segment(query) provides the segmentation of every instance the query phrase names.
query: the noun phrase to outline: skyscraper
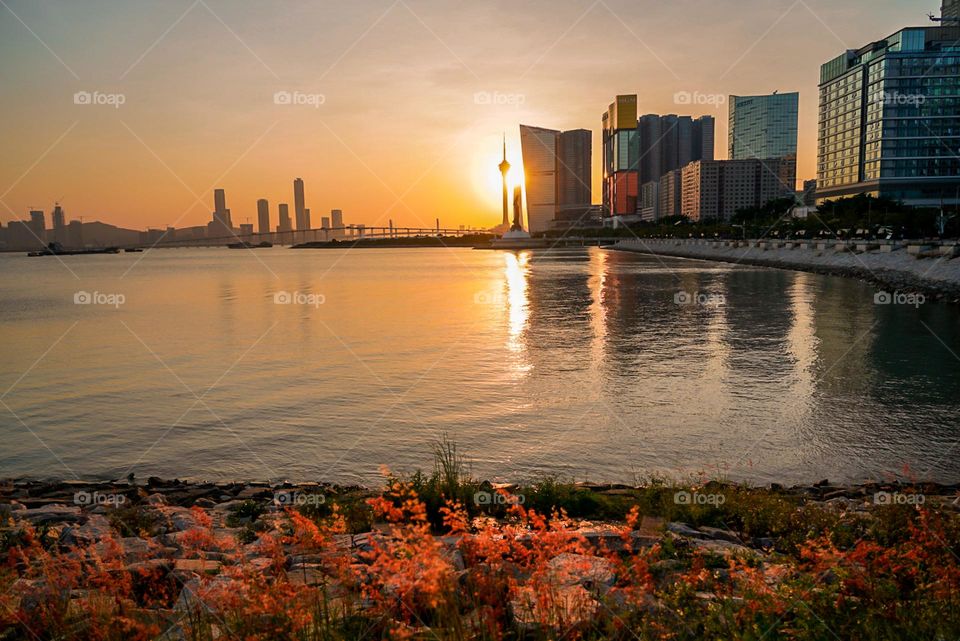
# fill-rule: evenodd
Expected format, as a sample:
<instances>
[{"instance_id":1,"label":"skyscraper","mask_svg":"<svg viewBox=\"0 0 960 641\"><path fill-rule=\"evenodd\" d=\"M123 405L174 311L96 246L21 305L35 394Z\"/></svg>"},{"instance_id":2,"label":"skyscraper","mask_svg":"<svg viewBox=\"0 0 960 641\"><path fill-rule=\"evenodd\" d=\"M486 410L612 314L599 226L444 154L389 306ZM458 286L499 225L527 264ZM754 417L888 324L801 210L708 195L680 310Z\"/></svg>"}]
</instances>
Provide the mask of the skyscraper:
<instances>
[{"instance_id":1,"label":"skyscraper","mask_svg":"<svg viewBox=\"0 0 960 641\"><path fill-rule=\"evenodd\" d=\"M958 134L958 96L960 90L960 55L957 51L958 30L956 26L906 28L884 39L844 53L821 66L818 145L817 202L860 194L887 197L915 206L939 206L942 201L958 205L957 191L960 186L960 138ZM960 11L960 3L946 0L943 5L944 24L949 24Z\"/></svg>"},{"instance_id":2,"label":"skyscraper","mask_svg":"<svg viewBox=\"0 0 960 641\"><path fill-rule=\"evenodd\" d=\"M258 219L258 228L260 234L270 233L270 227L269 204L267 199L260 199L257 201Z\"/></svg>"},{"instance_id":3,"label":"skyscraper","mask_svg":"<svg viewBox=\"0 0 960 641\"><path fill-rule=\"evenodd\" d=\"M956 26L960 25L960 0L943 0L941 10L942 24L945 26Z\"/></svg>"},{"instance_id":4,"label":"skyscraper","mask_svg":"<svg viewBox=\"0 0 960 641\"><path fill-rule=\"evenodd\" d=\"M55 203L54 209L52 213L52 227L55 233L64 229L66 225L64 212L59 203Z\"/></svg>"},{"instance_id":5,"label":"skyscraper","mask_svg":"<svg viewBox=\"0 0 960 641\"><path fill-rule=\"evenodd\" d=\"M613 216L634 214L637 210L639 191L639 154L637 120L637 95L618 95L602 116L603 194L603 207L605 216Z\"/></svg>"},{"instance_id":6,"label":"skyscraper","mask_svg":"<svg viewBox=\"0 0 960 641\"><path fill-rule=\"evenodd\" d=\"M690 116L647 114L637 117L637 97L633 95L619 95L603 115L604 131L603 137L604 215L621 217L637 215L646 220L656 220L659 216L659 181L663 176L695 160L712 160L715 155L715 119L711 116L702 116L696 119ZM646 199L640 198L644 184L657 183L646 187Z\"/></svg>"},{"instance_id":7,"label":"skyscraper","mask_svg":"<svg viewBox=\"0 0 960 641\"><path fill-rule=\"evenodd\" d=\"M304 181L300 178L294 179L294 197L295 219L297 230L304 230L309 228L309 224L306 218L305 208L304 187Z\"/></svg>"},{"instance_id":8,"label":"skyscraper","mask_svg":"<svg viewBox=\"0 0 960 641\"><path fill-rule=\"evenodd\" d=\"M30 216L29 227L36 240L41 243L45 241L45 215L43 210L31 210L29 213Z\"/></svg>"},{"instance_id":9,"label":"skyscraper","mask_svg":"<svg viewBox=\"0 0 960 641\"><path fill-rule=\"evenodd\" d=\"M765 165L770 173L779 176L785 183L786 191L795 191L797 182L796 165L797 160L799 93L775 93L771 95L751 96L731 96L729 106L729 159L734 160L759 159L772 161ZM779 162L782 158L787 164Z\"/></svg>"},{"instance_id":10,"label":"skyscraper","mask_svg":"<svg viewBox=\"0 0 960 641\"><path fill-rule=\"evenodd\" d=\"M797 153L799 93L775 93L771 95L749 96L731 96L729 104L729 158L733 160L795 157Z\"/></svg>"},{"instance_id":11,"label":"skyscraper","mask_svg":"<svg viewBox=\"0 0 960 641\"><path fill-rule=\"evenodd\" d=\"M338 209L331 209L331 225L333 229L343 228L343 215L342 210Z\"/></svg>"},{"instance_id":12,"label":"skyscraper","mask_svg":"<svg viewBox=\"0 0 960 641\"><path fill-rule=\"evenodd\" d=\"M536 127L520 125L520 134L527 203L527 229L531 234L546 231L551 227L557 211L557 150L559 131Z\"/></svg>"},{"instance_id":13,"label":"skyscraper","mask_svg":"<svg viewBox=\"0 0 960 641\"><path fill-rule=\"evenodd\" d=\"M638 152L640 179L641 185L658 181L665 174L696 160L714 160L715 122L713 116L705 116L695 119L689 116L647 114L640 117L638 123Z\"/></svg>"},{"instance_id":14,"label":"skyscraper","mask_svg":"<svg viewBox=\"0 0 960 641\"><path fill-rule=\"evenodd\" d=\"M530 233L544 232L554 226L557 220L571 225L581 220L589 214L592 198L590 165L592 148L591 131L582 129L563 131L520 125L520 133L526 191L528 227Z\"/></svg>"},{"instance_id":15,"label":"skyscraper","mask_svg":"<svg viewBox=\"0 0 960 641\"><path fill-rule=\"evenodd\" d=\"M559 137L558 144L557 180L558 208L555 219L562 222L573 224L583 221L589 214L592 203L591 173L592 147L592 132L584 128L562 132Z\"/></svg>"},{"instance_id":16,"label":"skyscraper","mask_svg":"<svg viewBox=\"0 0 960 641\"><path fill-rule=\"evenodd\" d=\"M292 231L292 226L290 217L288 204L283 203L279 205L279 223L277 229L278 232L287 232Z\"/></svg>"},{"instance_id":17,"label":"skyscraper","mask_svg":"<svg viewBox=\"0 0 960 641\"><path fill-rule=\"evenodd\" d=\"M233 229L230 211L225 205L225 193L223 189L218 189L214 190L215 209L212 215L212 219L207 228L207 236L213 238L233 236Z\"/></svg>"}]
</instances>

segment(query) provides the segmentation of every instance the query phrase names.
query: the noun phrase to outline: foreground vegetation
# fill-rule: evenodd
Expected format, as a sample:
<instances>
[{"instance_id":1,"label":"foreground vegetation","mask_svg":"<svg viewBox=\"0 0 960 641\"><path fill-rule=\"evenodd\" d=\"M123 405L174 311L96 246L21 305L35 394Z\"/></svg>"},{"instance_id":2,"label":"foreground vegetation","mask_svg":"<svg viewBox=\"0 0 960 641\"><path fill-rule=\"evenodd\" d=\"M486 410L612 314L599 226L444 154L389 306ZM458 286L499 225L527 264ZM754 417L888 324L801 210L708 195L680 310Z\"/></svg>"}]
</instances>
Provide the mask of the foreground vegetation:
<instances>
[{"instance_id":1,"label":"foreground vegetation","mask_svg":"<svg viewBox=\"0 0 960 641\"><path fill-rule=\"evenodd\" d=\"M676 484L653 480L641 487L592 487L547 480L525 487L496 487L469 478L453 445L442 444L433 472L389 478L382 492L325 490L324 500L289 499L272 493L269 499L232 500L216 506L175 507L147 488L133 488L130 504L87 512L65 525L47 518L57 508L7 509L0 535L4 561L0 576L0 639L578 639L688 640L835 639L960 639L960 521L951 501L925 495L921 486L872 496L868 489L829 487L756 489L722 483Z\"/></svg>"}]
</instances>

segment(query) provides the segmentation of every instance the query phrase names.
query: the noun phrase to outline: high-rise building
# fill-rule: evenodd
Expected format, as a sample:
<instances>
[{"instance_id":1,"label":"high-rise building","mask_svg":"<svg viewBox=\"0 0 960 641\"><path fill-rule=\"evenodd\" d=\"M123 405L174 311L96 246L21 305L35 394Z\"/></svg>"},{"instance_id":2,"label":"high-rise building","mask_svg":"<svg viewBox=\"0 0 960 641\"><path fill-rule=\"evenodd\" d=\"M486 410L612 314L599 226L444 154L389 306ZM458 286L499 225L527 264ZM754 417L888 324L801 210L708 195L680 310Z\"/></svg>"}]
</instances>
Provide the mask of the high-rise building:
<instances>
[{"instance_id":1,"label":"high-rise building","mask_svg":"<svg viewBox=\"0 0 960 641\"><path fill-rule=\"evenodd\" d=\"M772 200L796 194L794 190L786 185L784 177L795 170L795 160L790 158L696 161L685 166L682 170L681 213L693 221L708 220L729 220L738 210L759 207Z\"/></svg>"},{"instance_id":2,"label":"high-rise building","mask_svg":"<svg viewBox=\"0 0 960 641\"><path fill-rule=\"evenodd\" d=\"M520 133L526 191L528 227L530 233L542 232L554 227L558 221L565 226L573 225L589 217L592 197L590 165L592 149L592 133L588 130L581 129L562 132L557 130L521 125Z\"/></svg>"},{"instance_id":3,"label":"high-rise building","mask_svg":"<svg viewBox=\"0 0 960 641\"><path fill-rule=\"evenodd\" d=\"M765 159L786 159L792 162L792 172L789 163L785 164L779 162L769 165L769 172L780 175L791 192L797 188L796 166L798 139L799 94L794 92L754 96L731 96L729 103L729 125L728 130L729 156L730 160Z\"/></svg>"},{"instance_id":4,"label":"high-rise building","mask_svg":"<svg viewBox=\"0 0 960 641\"><path fill-rule=\"evenodd\" d=\"M960 185L960 50L957 45L960 35L957 26L907 28L858 50L850 50L821 66L819 117L817 187L818 202L861 194L886 197L916 206L939 206L941 201L959 205L957 196ZM960 2L943 2L943 19L949 26L960 11Z\"/></svg>"},{"instance_id":5,"label":"high-rise building","mask_svg":"<svg viewBox=\"0 0 960 641\"><path fill-rule=\"evenodd\" d=\"M659 180L657 192L659 203L656 220L680 215L683 213L682 204L683 169L675 169L663 175Z\"/></svg>"},{"instance_id":6,"label":"high-rise building","mask_svg":"<svg viewBox=\"0 0 960 641\"><path fill-rule=\"evenodd\" d=\"M656 219L659 215L659 181L666 174L696 160L712 160L715 156L715 119L711 116L703 116L695 119L690 116L647 114L637 117L637 96L621 95L612 103L603 117L604 130L603 139L604 213L608 216L625 216L638 215L642 219ZM647 188L646 198L642 197L642 186L649 183L656 183Z\"/></svg>"},{"instance_id":7,"label":"high-rise building","mask_svg":"<svg viewBox=\"0 0 960 641\"><path fill-rule=\"evenodd\" d=\"M270 233L270 227L269 204L268 200L264 199L260 199L257 201L258 221L258 225L259 233L263 234Z\"/></svg>"},{"instance_id":8,"label":"high-rise building","mask_svg":"<svg viewBox=\"0 0 960 641\"><path fill-rule=\"evenodd\" d=\"M329 229L330 227L330 217L321 217L321 228L324 229Z\"/></svg>"},{"instance_id":9,"label":"high-rise building","mask_svg":"<svg viewBox=\"0 0 960 641\"><path fill-rule=\"evenodd\" d=\"M207 228L207 236L213 238L220 238L234 235L231 217L230 210L226 208L225 201L225 193L223 189L218 189L214 190L215 209L212 215L212 219Z\"/></svg>"},{"instance_id":10,"label":"high-rise building","mask_svg":"<svg viewBox=\"0 0 960 641\"><path fill-rule=\"evenodd\" d=\"M289 214L289 207L287 203L283 203L278 206L279 212L279 223L277 227L277 232L289 232L293 230L291 220Z\"/></svg>"},{"instance_id":11,"label":"high-rise building","mask_svg":"<svg viewBox=\"0 0 960 641\"><path fill-rule=\"evenodd\" d=\"M53 213L51 217L54 231L60 230L67 226L67 220L63 212L63 207L60 206L60 203L53 203Z\"/></svg>"},{"instance_id":12,"label":"high-rise building","mask_svg":"<svg viewBox=\"0 0 960 641\"><path fill-rule=\"evenodd\" d=\"M527 230L532 234L546 231L552 227L552 223L556 216L558 205L557 182L557 152L559 131L532 126L520 125L520 135L527 204Z\"/></svg>"},{"instance_id":13,"label":"high-rise building","mask_svg":"<svg viewBox=\"0 0 960 641\"><path fill-rule=\"evenodd\" d=\"M618 95L602 117L603 207L605 216L631 215L636 212L639 193L639 154L637 120L637 95Z\"/></svg>"},{"instance_id":14,"label":"high-rise building","mask_svg":"<svg viewBox=\"0 0 960 641\"><path fill-rule=\"evenodd\" d=\"M296 228L298 230L304 230L309 228L305 215L304 181L300 178L296 178L293 183L294 187L294 205Z\"/></svg>"},{"instance_id":15,"label":"high-rise building","mask_svg":"<svg viewBox=\"0 0 960 641\"><path fill-rule=\"evenodd\" d=\"M29 212L30 216L29 227L36 240L41 243L45 242L46 233L45 229L45 213L41 210L32 210Z\"/></svg>"},{"instance_id":16,"label":"high-rise building","mask_svg":"<svg viewBox=\"0 0 960 641\"><path fill-rule=\"evenodd\" d=\"M335 229L339 228L343 228L343 215L342 210L338 209L331 209L331 226Z\"/></svg>"},{"instance_id":17,"label":"high-rise building","mask_svg":"<svg viewBox=\"0 0 960 641\"><path fill-rule=\"evenodd\" d=\"M729 126L728 130L729 156L730 160L780 158L797 156L798 133L799 93L775 93L770 95L746 96L730 96L729 107Z\"/></svg>"},{"instance_id":18,"label":"high-rise building","mask_svg":"<svg viewBox=\"0 0 960 641\"><path fill-rule=\"evenodd\" d=\"M554 219L566 225L574 225L585 222L589 218L592 204L592 174L591 170L592 158L592 132L585 129L563 131L558 137L557 176L558 209Z\"/></svg>"},{"instance_id":19,"label":"high-rise building","mask_svg":"<svg viewBox=\"0 0 960 641\"><path fill-rule=\"evenodd\" d=\"M960 0L943 0L941 10L941 15L942 25L947 26L960 26Z\"/></svg>"}]
</instances>

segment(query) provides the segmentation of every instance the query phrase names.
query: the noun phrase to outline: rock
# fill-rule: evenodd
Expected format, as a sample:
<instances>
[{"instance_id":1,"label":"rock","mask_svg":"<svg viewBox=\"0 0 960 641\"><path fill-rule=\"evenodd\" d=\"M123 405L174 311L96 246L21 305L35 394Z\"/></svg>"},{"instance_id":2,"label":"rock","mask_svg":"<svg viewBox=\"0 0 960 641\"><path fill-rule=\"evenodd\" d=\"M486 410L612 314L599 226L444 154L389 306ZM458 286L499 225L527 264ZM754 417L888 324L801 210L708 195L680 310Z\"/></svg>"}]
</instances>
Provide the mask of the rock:
<instances>
[{"instance_id":1,"label":"rock","mask_svg":"<svg viewBox=\"0 0 960 641\"><path fill-rule=\"evenodd\" d=\"M85 522L81 525L69 527L64 531L62 539L64 543L70 545L81 544L88 544L102 540L115 534L111 524L106 517L99 515L90 515Z\"/></svg>"},{"instance_id":2,"label":"rock","mask_svg":"<svg viewBox=\"0 0 960 641\"><path fill-rule=\"evenodd\" d=\"M174 560L174 570L180 572L193 572L199 574L215 574L219 572L222 566L221 561L206 559L181 559Z\"/></svg>"},{"instance_id":3,"label":"rock","mask_svg":"<svg viewBox=\"0 0 960 641\"><path fill-rule=\"evenodd\" d=\"M638 527L638 531L647 534L659 536L662 532L666 524L666 520L660 517L647 516L643 516Z\"/></svg>"},{"instance_id":4,"label":"rock","mask_svg":"<svg viewBox=\"0 0 960 641\"><path fill-rule=\"evenodd\" d=\"M666 525L668 531L684 537L696 539L709 539L709 536L697 529L693 528L686 524L678 522L672 522Z\"/></svg>"},{"instance_id":5,"label":"rock","mask_svg":"<svg viewBox=\"0 0 960 641\"><path fill-rule=\"evenodd\" d=\"M162 494L154 493L147 496L144 500L145 503L152 506L163 506L167 505L167 500Z\"/></svg>"},{"instance_id":6,"label":"rock","mask_svg":"<svg viewBox=\"0 0 960 641\"><path fill-rule=\"evenodd\" d=\"M758 554L757 551L745 546L721 540L708 540L694 539L690 541L695 547L702 551L714 553L722 556L745 555L754 556Z\"/></svg>"},{"instance_id":7,"label":"rock","mask_svg":"<svg viewBox=\"0 0 960 641\"><path fill-rule=\"evenodd\" d=\"M562 586L580 585L592 591L604 594L615 584L616 578L611 562L607 559L601 557L569 553L563 553L552 559L547 564L550 574L550 578Z\"/></svg>"},{"instance_id":8,"label":"rock","mask_svg":"<svg viewBox=\"0 0 960 641\"><path fill-rule=\"evenodd\" d=\"M562 630L567 633L573 628L586 623L594 617L600 606L597 600L593 598L585 588L579 585L567 585L554 590L538 591L528 586L521 587L516 598L511 600L510 607L515 622L524 632L533 632L540 629Z\"/></svg>"},{"instance_id":9,"label":"rock","mask_svg":"<svg viewBox=\"0 0 960 641\"><path fill-rule=\"evenodd\" d=\"M75 523L81 521L83 517L79 506L68 506L61 504L52 504L41 507L27 509L18 513L18 518L25 519L34 525L44 525L54 523L61 523L68 522Z\"/></svg>"},{"instance_id":10,"label":"rock","mask_svg":"<svg viewBox=\"0 0 960 641\"><path fill-rule=\"evenodd\" d=\"M287 571L287 579L292 585L301 586L313 586L325 584L329 582L329 578L318 568L302 567L300 569Z\"/></svg>"},{"instance_id":11,"label":"rock","mask_svg":"<svg viewBox=\"0 0 960 641\"><path fill-rule=\"evenodd\" d=\"M742 543L741 539L732 531L707 526L703 526L698 529L712 539L728 541L732 543Z\"/></svg>"}]
</instances>

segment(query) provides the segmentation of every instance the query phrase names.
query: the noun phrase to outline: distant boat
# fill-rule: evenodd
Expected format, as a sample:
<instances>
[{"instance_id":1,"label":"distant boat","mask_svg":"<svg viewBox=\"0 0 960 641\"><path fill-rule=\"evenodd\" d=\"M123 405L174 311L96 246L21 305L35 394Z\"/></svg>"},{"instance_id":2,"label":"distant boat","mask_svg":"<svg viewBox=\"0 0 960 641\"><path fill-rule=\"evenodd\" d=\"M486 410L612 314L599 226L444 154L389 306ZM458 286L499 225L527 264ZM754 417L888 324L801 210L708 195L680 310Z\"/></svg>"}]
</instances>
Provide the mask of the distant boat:
<instances>
[{"instance_id":1,"label":"distant boat","mask_svg":"<svg viewBox=\"0 0 960 641\"><path fill-rule=\"evenodd\" d=\"M117 247L112 247L85 249L74 249L70 250L66 249L58 242L50 242L47 247L42 250L34 252L30 252L26 255L33 257L42 256L86 255L89 254L118 254L121 250Z\"/></svg>"},{"instance_id":2,"label":"distant boat","mask_svg":"<svg viewBox=\"0 0 960 641\"><path fill-rule=\"evenodd\" d=\"M269 248L273 246L271 242L265 241L258 243L252 243L245 241L240 242L227 244L227 247L233 249L246 249L265 248Z\"/></svg>"}]
</instances>

